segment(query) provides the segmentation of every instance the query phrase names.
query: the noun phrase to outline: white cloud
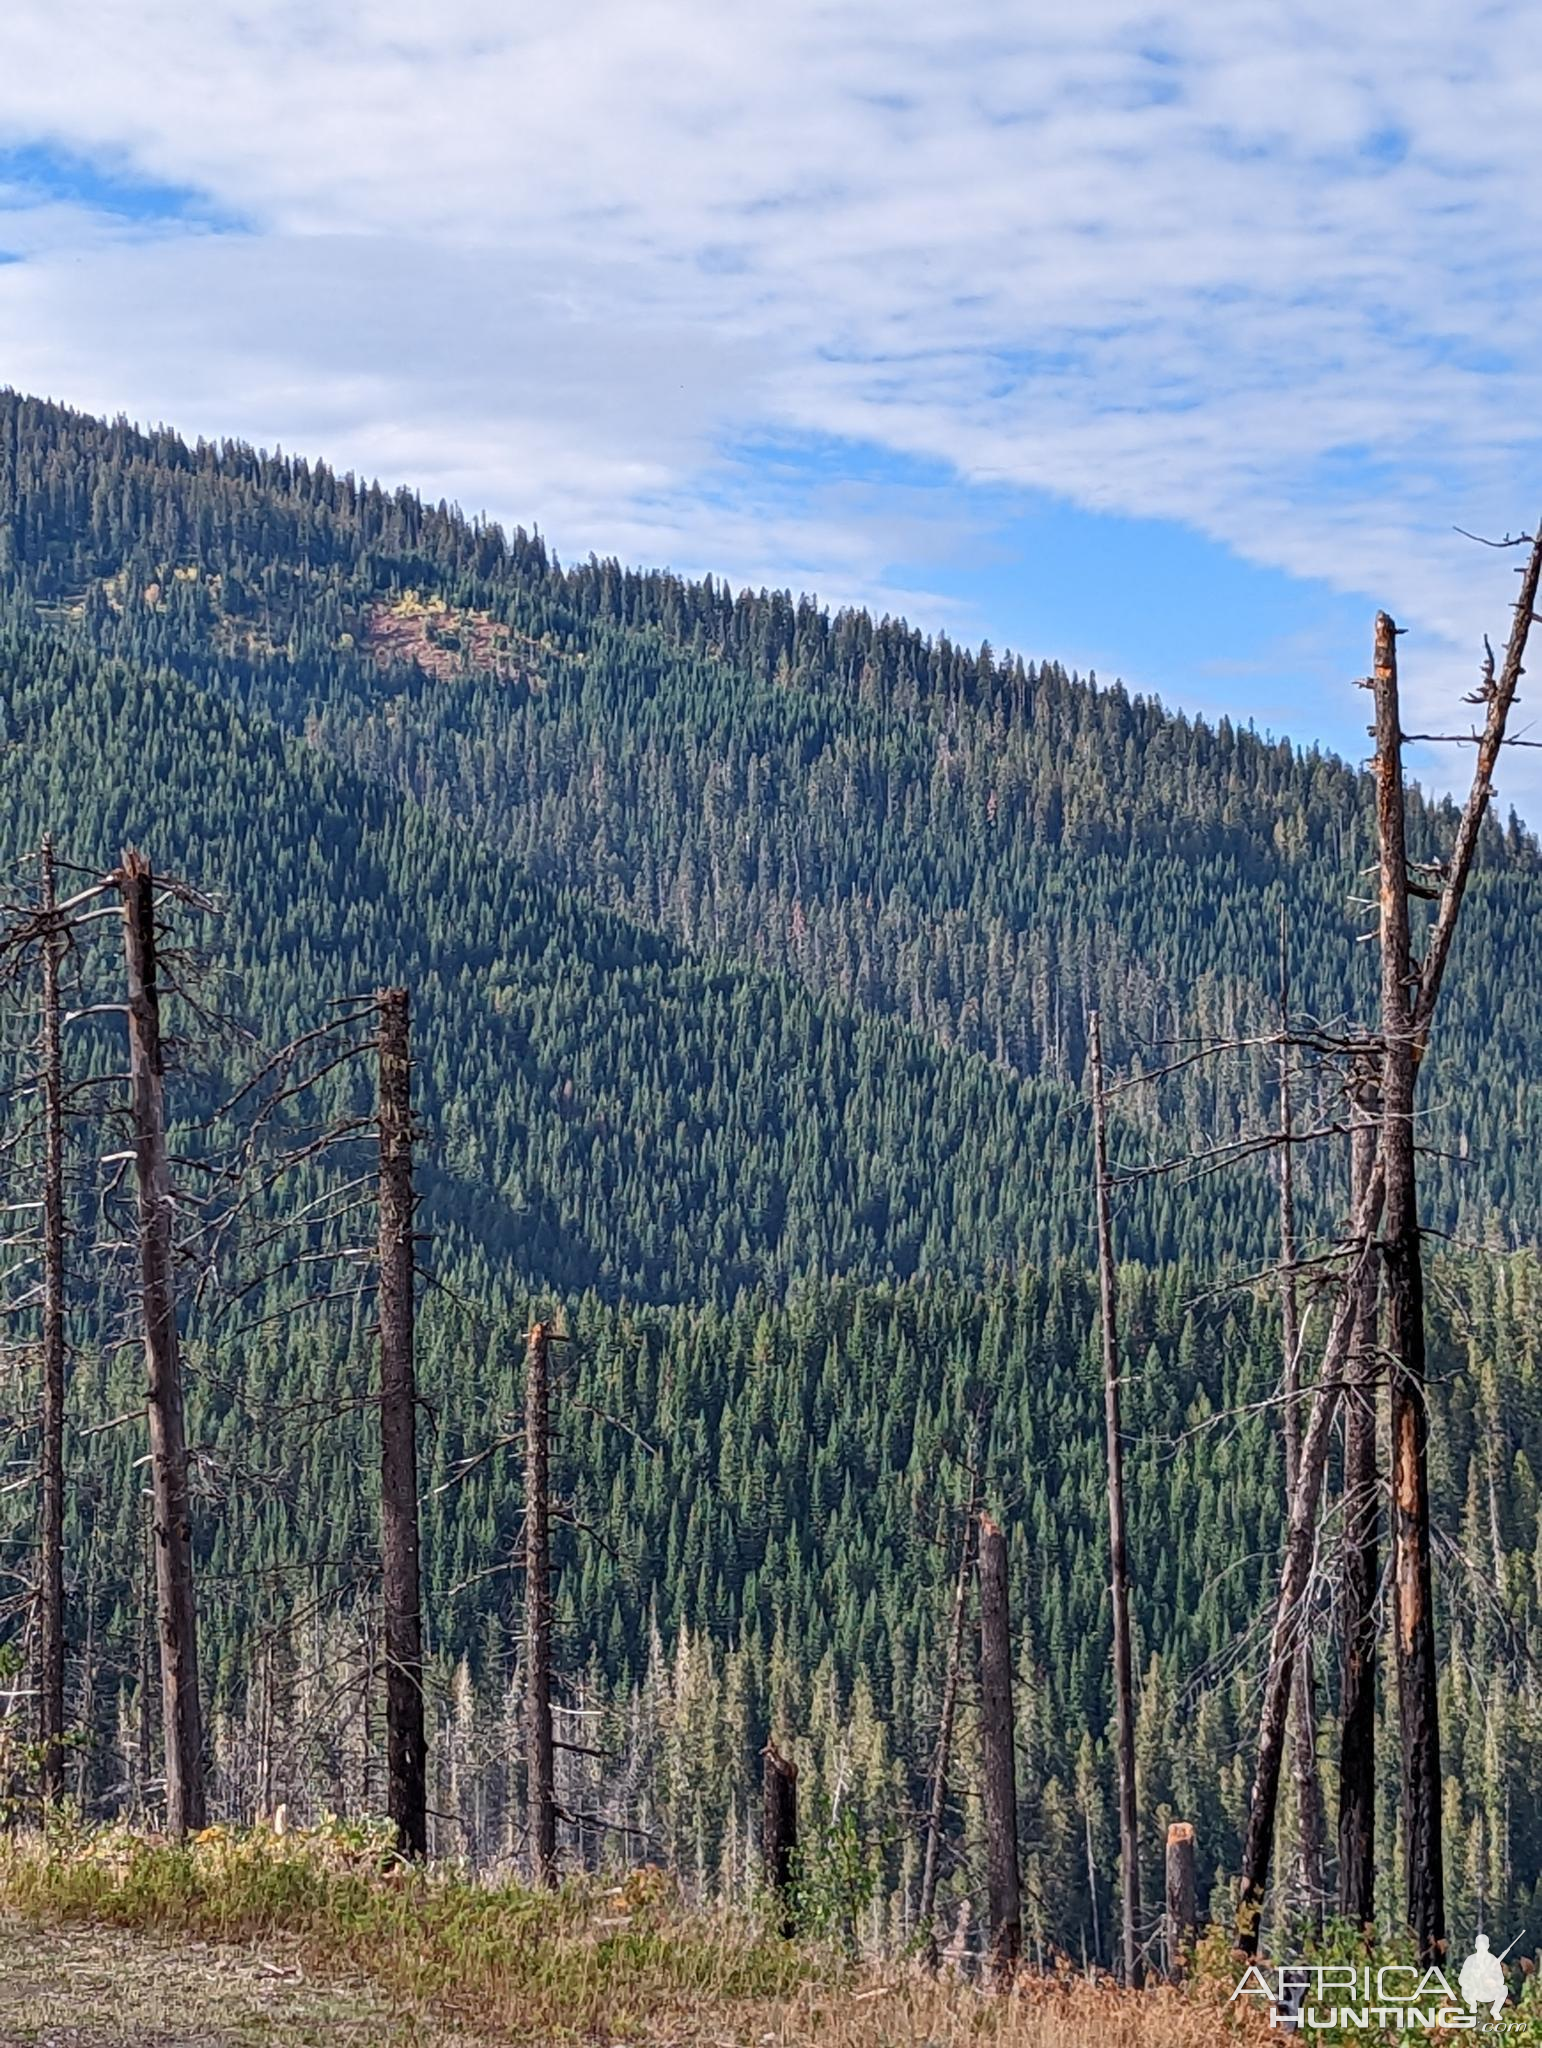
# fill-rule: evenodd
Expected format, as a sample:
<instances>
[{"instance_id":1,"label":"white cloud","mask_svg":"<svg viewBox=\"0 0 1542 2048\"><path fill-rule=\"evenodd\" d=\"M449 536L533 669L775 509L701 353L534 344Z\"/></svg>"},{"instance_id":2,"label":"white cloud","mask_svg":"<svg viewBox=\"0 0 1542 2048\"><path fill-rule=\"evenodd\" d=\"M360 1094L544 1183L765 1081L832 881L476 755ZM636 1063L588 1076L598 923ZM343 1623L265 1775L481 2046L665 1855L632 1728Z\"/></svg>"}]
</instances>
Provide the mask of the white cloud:
<instances>
[{"instance_id":1,"label":"white cloud","mask_svg":"<svg viewBox=\"0 0 1542 2048\"><path fill-rule=\"evenodd\" d=\"M1430 696L1437 660L1491 626L1503 572L1449 530L1516 526L1542 505L1541 380L1528 347L1541 307L1542 17L1518 5L1232 0L1226 7L959 0L950 9L828 0L723 8L701 0L591 0L512 11L488 2L207 6L13 0L0 27L0 143L46 144L203 195L250 232L104 227L66 207L0 203L0 325L4 376L94 405L299 444L630 555L718 565L924 609L927 593L889 588L898 516L870 491L803 505L730 451L744 434L847 436L954 467L965 478L1056 490L1093 507L1185 522L1257 561L1386 602L1422 629Z\"/></svg>"}]
</instances>

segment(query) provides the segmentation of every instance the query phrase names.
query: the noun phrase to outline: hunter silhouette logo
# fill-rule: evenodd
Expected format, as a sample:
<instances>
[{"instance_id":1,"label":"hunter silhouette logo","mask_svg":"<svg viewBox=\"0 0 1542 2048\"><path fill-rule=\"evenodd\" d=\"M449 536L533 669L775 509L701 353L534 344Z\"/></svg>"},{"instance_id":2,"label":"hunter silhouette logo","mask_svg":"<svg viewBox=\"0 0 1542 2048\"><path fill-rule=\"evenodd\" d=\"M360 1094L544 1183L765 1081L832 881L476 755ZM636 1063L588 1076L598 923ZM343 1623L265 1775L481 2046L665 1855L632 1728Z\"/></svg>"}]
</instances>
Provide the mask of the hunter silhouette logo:
<instances>
[{"instance_id":1,"label":"hunter silhouette logo","mask_svg":"<svg viewBox=\"0 0 1542 2048\"><path fill-rule=\"evenodd\" d=\"M1491 1952L1489 1938L1486 1933L1477 1933L1473 1952L1462 1965L1458 1980L1461 1993L1469 2008L1475 2010L1481 2005L1488 2005L1492 2017L1497 2020L1509 1995L1503 1967L1504 1958L1516 1944L1513 1940L1498 1957Z\"/></svg>"}]
</instances>

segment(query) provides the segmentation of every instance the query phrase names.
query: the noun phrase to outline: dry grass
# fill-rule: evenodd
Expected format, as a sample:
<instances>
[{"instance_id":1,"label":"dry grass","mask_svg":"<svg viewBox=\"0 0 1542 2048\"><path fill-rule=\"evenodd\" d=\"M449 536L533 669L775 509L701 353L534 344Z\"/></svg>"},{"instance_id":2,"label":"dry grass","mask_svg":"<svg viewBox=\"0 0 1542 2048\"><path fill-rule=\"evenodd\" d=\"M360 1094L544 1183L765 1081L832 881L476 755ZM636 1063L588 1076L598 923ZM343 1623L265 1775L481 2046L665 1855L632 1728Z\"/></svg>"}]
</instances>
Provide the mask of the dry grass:
<instances>
[{"instance_id":1,"label":"dry grass","mask_svg":"<svg viewBox=\"0 0 1542 2048\"><path fill-rule=\"evenodd\" d=\"M866 1974L863 1983L832 1992L808 1988L770 2008L740 2015L741 2032L684 2038L777 2048L936 2048L1094 2048L1215 2048L1227 2042L1260 2042L1266 2037L1255 2022L1241 2023L1217 2001L1164 1988L1137 1995L1074 1978L1059 1981L1025 1977L1009 1998L989 1997L970 1985L937 1983L915 1970Z\"/></svg>"},{"instance_id":2,"label":"dry grass","mask_svg":"<svg viewBox=\"0 0 1542 2048\"><path fill-rule=\"evenodd\" d=\"M1068 2048L1200 2048L1263 2035L1223 2006L1223 1989L1130 1995L1078 1981L1026 1978L1010 1998L985 1996L971 1984L933 1980L908 1964L864 1969L816 1946L783 1944L749 1916L685 1913L654 1873L639 1873L623 1888L570 1887L554 1898L513 1885L473 1884L452 1870L402 1870L369 1832L334 1828L299 1836L213 1831L183 1849L116 1829L13 1841L0 1851L0 1989L0 2040L99 2048L122 2039L172 2048L262 2041L275 2048L304 2044L486 2042L648 2044L648 2048ZM49 1929L42 1941L15 1929Z\"/></svg>"}]
</instances>

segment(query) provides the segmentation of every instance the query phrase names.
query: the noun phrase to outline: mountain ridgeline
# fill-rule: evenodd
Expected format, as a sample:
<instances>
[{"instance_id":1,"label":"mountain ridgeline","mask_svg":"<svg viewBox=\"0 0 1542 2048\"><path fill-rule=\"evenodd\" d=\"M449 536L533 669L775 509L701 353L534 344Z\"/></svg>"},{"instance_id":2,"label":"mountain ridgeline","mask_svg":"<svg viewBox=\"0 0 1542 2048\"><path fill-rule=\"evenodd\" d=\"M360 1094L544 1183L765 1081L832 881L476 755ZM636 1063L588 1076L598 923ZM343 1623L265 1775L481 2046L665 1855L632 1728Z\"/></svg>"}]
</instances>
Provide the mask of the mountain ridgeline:
<instances>
[{"instance_id":1,"label":"mountain ridgeline","mask_svg":"<svg viewBox=\"0 0 1542 2048\"><path fill-rule=\"evenodd\" d=\"M881 1873L876 1906L903 1929L916 1845L895 1823L925 1782L952 1563L943 1532L971 1441L1011 1534L1020 1638L1020 1768L1033 1938L1074 1952L1111 1926L1108 1633L1084 1061L1093 1006L1121 1079L1168 1064L1194 1044L1272 1030L1283 905L1297 1019L1363 1019L1375 1006L1359 880L1375 844L1367 778L1333 757L1184 717L1062 670L786 596L556 559L544 544L289 457L179 440L0 393L0 793L13 862L51 831L70 861L105 870L128 842L221 900L206 939L226 1007L271 1045L314 1024L334 998L398 981L411 988L434 1288L423 1300L426 1603L436 1664L440 1808L481 1854L507 1847L507 1708L519 1614L517 1462L478 1455L517 1404L517 1332L531 1300L560 1302L575 1334L558 1455L576 1526L561 1539L558 1615L570 1709L619 1728L616 1766L570 1758L570 1804L627 1816L710 1889L743 1886L754 1758L773 1720L801 1742L812 1800L844 1788ZM1455 1561L1491 1588L1445 1604L1446 1728L1470 1866L1452 1874L1457 1910L1542 1884L1542 1705L1523 1646L1542 1602L1542 1286L1530 1250L1542 1224L1539 847L1515 821L1488 826L1427 1080L1426 1220L1459 1242L1436 1268L1437 1492ZM1273 1256L1276 1190L1264 1158L1217 1175L1165 1175L1121 1191L1143 1804L1152 1847L1174 1809L1197 1821L1209 1870L1235 1867L1250 1670L1279 1527L1278 1331L1269 1291L1220 1291ZM365 1319L321 1310L264 1323L260 1296L240 1334L186 1309L213 1741L229 1784L246 1790L278 1697L295 1741L263 1756L269 1795L369 1804L371 1735L325 1725L319 1668L370 1664L370 1354ZM78 1622L71 1681L92 1736L74 1766L87 1801L121 1805L148 1785L138 1441L121 1428L80 1437L69 1517ZM1127 1167L1273 1128L1272 1049L1207 1059L1116 1098L1115 1151ZM83 1276L73 1318L72 1417L85 1430L133 1406L135 1378ZM1301 1153L1303 1219L1320 1241L1343 1211L1344 1142L1330 1138ZM1444 851L1452 808L1412 796L1413 854ZM964 1896L979 1813L965 1800L948 1884ZM1343 1116L1325 1077L1300 1077L1303 1123ZM26 1493L5 1497L12 1558L31 1544ZM7 1394L17 1460L28 1456L27 1393ZM250 1054L230 1044L211 1056L225 1082ZM213 1082L185 1076L182 1115Z\"/></svg>"}]
</instances>

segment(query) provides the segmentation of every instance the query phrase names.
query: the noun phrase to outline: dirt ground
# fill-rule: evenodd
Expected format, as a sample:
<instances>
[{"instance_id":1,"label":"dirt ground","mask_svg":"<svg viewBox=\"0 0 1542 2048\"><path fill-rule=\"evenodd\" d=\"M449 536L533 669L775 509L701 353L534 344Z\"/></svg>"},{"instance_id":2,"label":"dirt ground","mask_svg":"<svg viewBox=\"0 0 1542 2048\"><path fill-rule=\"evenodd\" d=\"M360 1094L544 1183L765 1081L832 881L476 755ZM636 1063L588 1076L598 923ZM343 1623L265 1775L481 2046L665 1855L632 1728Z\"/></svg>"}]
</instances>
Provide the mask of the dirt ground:
<instances>
[{"instance_id":1,"label":"dirt ground","mask_svg":"<svg viewBox=\"0 0 1542 2048\"><path fill-rule=\"evenodd\" d=\"M476 2048L469 2035L448 2033L392 2006L373 1985L312 1980L291 1956L186 1944L165 1945L99 1928L34 1929L0 1917L0 2048L365 2048Z\"/></svg>"}]
</instances>

